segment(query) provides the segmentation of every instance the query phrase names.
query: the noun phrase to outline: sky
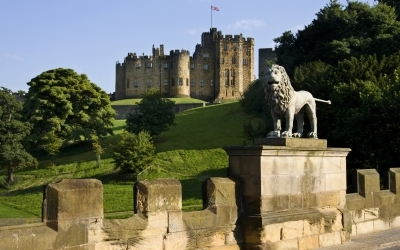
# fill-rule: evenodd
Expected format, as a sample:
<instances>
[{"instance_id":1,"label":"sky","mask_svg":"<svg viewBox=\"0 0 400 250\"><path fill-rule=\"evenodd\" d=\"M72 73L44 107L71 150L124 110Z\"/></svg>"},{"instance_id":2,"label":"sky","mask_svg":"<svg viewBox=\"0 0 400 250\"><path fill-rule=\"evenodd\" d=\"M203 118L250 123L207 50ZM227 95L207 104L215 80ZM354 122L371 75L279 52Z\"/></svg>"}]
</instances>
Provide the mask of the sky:
<instances>
[{"instance_id":1,"label":"sky","mask_svg":"<svg viewBox=\"0 0 400 250\"><path fill-rule=\"evenodd\" d=\"M328 4L330 0L282 0L278 1L264 0L150 0L143 1L135 0L0 0L0 86L16 91L21 90L28 91L29 87L26 83L44 71L57 68L70 68L81 74L86 74L90 80L108 93L115 92L115 65L117 61L122 62L129 52L151 56L153 44L157 49L162 43L166 55L170 50L183 49L188 50L193 54L196 44L201 43L201 33L210 31L211 25L221 31L223 35L239 35L254 38L255 44L255 74L258 78L258 49L263 48L274 48L273 39L280 36L286 31L290 30L294 33L312 22L319 10ZM373 0L359 0L373 5ZM212 11L210 6L216 6L220 11ZM345 6L347 0L339 0Z\"/></svg>"}]
</instances>

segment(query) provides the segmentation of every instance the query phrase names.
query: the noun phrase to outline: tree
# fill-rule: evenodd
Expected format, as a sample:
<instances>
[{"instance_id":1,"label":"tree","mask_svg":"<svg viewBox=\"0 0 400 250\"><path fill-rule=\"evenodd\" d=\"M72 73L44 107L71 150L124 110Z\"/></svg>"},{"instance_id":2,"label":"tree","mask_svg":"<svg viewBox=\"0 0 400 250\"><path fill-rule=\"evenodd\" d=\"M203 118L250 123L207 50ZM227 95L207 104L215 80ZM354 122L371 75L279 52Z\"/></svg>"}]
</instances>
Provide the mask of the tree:
<instances>
[{"instance_id":1,"label":"tree","mask_svg":"<svg viewBox=\"0 0 400 250\"><path fill-rule=\"evenodd\" d=\"M8 172L7 181L10 185L14 180L13 173L16 169L37 165L36 159L26 152L23 146L22 142L25 136L29 134L31 128L30 124L22 122L20 112L22 109L22 103L16 100L11 91L1 86L0 93L0 166L6 167Z\"/></svg>"},{"instance_id":2,"label":"tree","mask_svg":"<svg viewBox=\"0 0 400 250\"><path fill-rule=\"evenodd\" d=\"M121 141L114 150L113 157L116 168L120 169L121 172L125 174L134 174L136 177L144 170L151 165L155 158L155 148L152 142L151 135L147 132L142 131L137 134L133 134L128 132L123 132Z\"/></svg>"},{"instance_id":3,"label":"tree","mask_svg":"<svg viewBox=\"0 0 400 250\"><path fill-rule=\"evenodd\" d=\"M129 114L126 120L126 131L133 133L138 133L145 130L149 132L151 136L158 136L162 132L168 130L168 126L174 125L175 114L173 110L175 104L174 101L164 98L163 98L161 93L156 89L150 89L142 95L143 99L137 104L137 108L136 112Z\"/></svg>"},{"instance_id":4,"label":"tree","mask_svg":"<svg viewBox=\"0 0 400 250\"><path fill-rule=\"evenodd\" d=\"M56 154L62 145L70 141L76 141L90 139L93 132L100 137L112 133L112 129L115 113L111 106L109 95L89 80L85 74L78 74L71 69L58 68L44 72L31 80L28 84L30 86L23 109L24 119L32 124L33 127L31 135L27 138L31 145L37 148L43 149L50 154Z\"/></svg>"}]
</instances>

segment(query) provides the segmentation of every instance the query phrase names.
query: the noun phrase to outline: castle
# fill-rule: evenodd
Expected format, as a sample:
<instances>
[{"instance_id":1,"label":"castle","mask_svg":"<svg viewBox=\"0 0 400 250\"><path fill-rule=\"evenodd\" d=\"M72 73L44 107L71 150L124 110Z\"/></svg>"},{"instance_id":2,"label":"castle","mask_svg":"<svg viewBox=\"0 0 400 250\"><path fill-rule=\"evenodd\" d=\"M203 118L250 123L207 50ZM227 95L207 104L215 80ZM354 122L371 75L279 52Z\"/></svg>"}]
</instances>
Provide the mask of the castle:
<instances>
[{"instance_id":1,"label":"castle","mask_svg":"<svg viewBox=\"0 0 400 250\"><path fill-rule=\"evenodd\" d=\"M165 97L191 97L214 102L220 102L239 99L243 93L254 79L254 38L245 38L241 35L224 35L215 28L211 28L209 32L203 32L201 39L201 44L197 44L192 57L188 50L171 50L169 55L164 55L164 44L152 49L152 56L137 56L136 53L129 53L122 63L117 62L116 67L116 77L115 100L119 99L139 97L149 88L157 88Z\"/></svg>"}]
</instances>

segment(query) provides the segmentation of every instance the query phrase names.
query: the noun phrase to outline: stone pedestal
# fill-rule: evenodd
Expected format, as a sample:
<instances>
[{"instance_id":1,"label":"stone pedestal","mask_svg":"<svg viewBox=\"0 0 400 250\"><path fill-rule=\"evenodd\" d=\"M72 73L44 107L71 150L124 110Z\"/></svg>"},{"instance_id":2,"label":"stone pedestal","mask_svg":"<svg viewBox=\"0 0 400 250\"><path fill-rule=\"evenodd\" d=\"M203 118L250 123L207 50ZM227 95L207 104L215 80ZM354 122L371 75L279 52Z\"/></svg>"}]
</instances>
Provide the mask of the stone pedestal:
<instances>
[{"instance_id":1,"label":"stone pedestal","mask_svg":"<svg viewBox=\"0 0 400 250\"><path fill-rule=\"evenodd\" d=\"M257 144L264 144L257 146L226 147L225 149L229 156L229 176L241 179L243 206L244 212L241 217L244 228L245 249L258 249L268 247L276 249L285 249L292 248L303 249L303 244L317 247L340 244L349 239L352 225L344 222L349 214L345 208L346 196L346 157L351 149L335 148L326 148L326 140L285 138L255 140Z\"/></svg>"}]
</instances>

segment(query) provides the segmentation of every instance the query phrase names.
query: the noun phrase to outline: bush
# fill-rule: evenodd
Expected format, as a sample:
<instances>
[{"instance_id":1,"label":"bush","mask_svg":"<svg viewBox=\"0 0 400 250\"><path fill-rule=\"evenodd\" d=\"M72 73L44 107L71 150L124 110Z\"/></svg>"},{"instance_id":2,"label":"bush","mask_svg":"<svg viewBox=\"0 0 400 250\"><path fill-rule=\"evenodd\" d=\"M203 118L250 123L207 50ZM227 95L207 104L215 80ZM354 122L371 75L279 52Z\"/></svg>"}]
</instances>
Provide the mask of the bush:
<instances>
[{"instance_id":1,"label":"bush","mask_svg":"<svg viewBox=\"0 0 400 250\"><path fill-rule=\"evenodd\" d=\"M121 173L130 175L131 173L137 177L138 175L149 167L156 157L155 152L155 147L153 144L151 137L149 133L144 131L142 131L137 134L132 134L125 131L122 135L122 139L115 149L113 155L113 157L116 169L120 169Z\"/></svg>"}]
</instances>

